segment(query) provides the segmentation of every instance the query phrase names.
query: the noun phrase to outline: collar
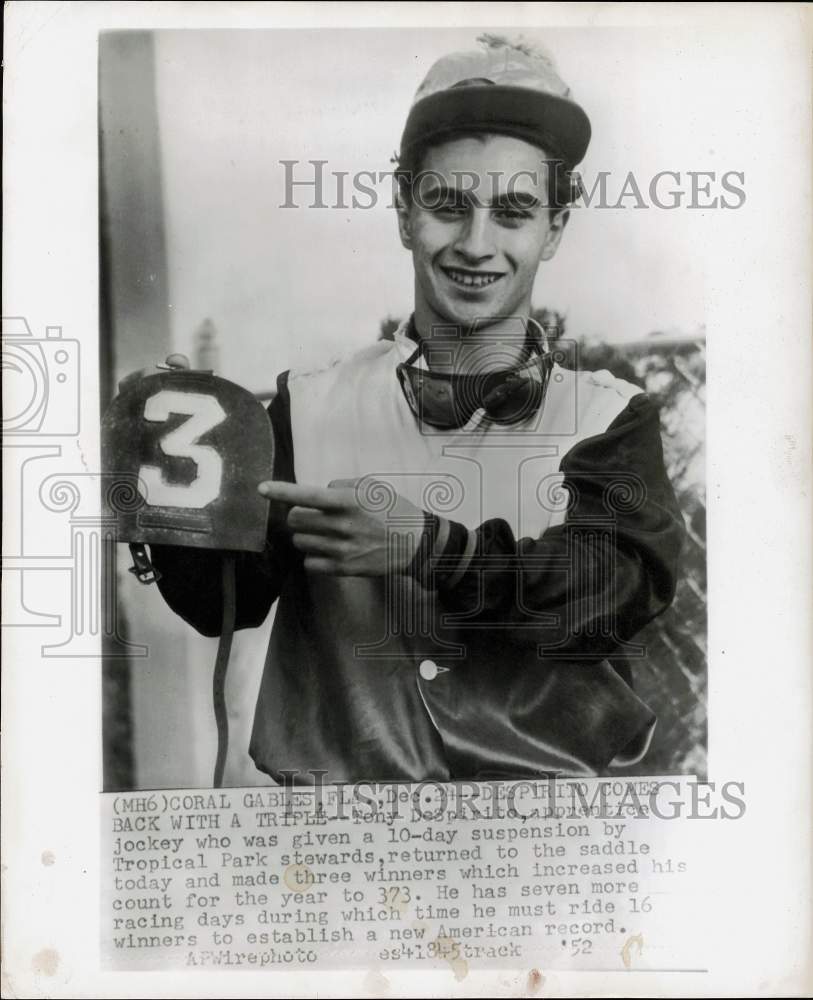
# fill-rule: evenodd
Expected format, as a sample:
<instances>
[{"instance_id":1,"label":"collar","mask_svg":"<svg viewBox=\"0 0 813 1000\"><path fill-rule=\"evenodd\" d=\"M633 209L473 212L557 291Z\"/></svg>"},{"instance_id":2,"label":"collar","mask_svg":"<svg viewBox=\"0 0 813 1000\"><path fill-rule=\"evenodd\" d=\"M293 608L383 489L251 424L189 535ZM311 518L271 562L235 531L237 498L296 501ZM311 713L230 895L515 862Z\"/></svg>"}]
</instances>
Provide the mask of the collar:
<instances>
[{"instance_id":1,"label":"collar","mask_svg":"<svg viewBox=\"0 0 813 1000\"><path fill-rule=\"evenodd\" d=\"M393 335L394 342L399 349L400 362L424 369L428 368L424 355L423 348L425 341L417 329L413 312L406 320L402 321ZM549 351L543 328L534 320L529 317L526 321L526 338L525 345L527 352L526 360L513 367L518 368L524 368L536 357L544 357ZM532 328L538 328L538 333Z\"/></svg>"}]
</instances>

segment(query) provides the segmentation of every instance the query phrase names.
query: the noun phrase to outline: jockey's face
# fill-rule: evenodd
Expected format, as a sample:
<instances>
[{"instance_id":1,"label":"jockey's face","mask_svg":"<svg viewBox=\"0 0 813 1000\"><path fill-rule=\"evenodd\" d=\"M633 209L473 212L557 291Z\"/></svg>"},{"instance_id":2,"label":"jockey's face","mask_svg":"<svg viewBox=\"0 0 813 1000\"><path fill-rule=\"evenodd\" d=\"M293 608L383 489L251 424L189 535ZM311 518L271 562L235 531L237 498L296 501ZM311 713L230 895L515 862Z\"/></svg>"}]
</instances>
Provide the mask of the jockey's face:
<instances>
[{"instance_id":1,"label":"jockey's face","mask_svg":"<svg viewBox=\"0 0 813 1000\"><path fill-rule=\"evenodd\" d=\"M549 168L542 150L520 139L491 134L452 139L427 150L410 200L399 203L399 231L404 246L413 252L416 314L432 322L470 324L512 316L528 316L533 286L540 261L551 259L557 248L569 213L548 208Z\"/></svg>"}]
</instances>

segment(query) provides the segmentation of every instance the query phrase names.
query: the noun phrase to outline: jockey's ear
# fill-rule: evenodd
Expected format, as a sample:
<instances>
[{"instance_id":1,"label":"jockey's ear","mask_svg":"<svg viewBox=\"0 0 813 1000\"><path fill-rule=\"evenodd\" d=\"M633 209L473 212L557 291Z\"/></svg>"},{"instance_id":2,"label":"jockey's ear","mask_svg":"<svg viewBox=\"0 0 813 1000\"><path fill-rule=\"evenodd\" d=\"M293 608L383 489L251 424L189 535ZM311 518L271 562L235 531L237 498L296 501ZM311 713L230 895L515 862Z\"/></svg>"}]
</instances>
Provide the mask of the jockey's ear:
<instances>
[{"instance_id":1,"label":"jockey's ear","mask_svg":"<svg viewBox=\"0 0 813 1000\"><path fill-rule=\"evenodd\" d=\"M563 209L552 212L549 224L549 229L543 245L540 260L550 260L555 254L561 241L564 230L570 216L570 209Z\"/></svg>"},{"instance_id":2,"label":"jockey's ear","mask_svg":"<svg viewBox=\"0 0 813 1000\"><path fill-rule=\"evenodd\" d=\"M400 239L405 249L412 251L412 217L411 209L412 205L410 200L404 191L402 185L398 184L395 194L395 205Z\"/></svg>"}]
</instances>

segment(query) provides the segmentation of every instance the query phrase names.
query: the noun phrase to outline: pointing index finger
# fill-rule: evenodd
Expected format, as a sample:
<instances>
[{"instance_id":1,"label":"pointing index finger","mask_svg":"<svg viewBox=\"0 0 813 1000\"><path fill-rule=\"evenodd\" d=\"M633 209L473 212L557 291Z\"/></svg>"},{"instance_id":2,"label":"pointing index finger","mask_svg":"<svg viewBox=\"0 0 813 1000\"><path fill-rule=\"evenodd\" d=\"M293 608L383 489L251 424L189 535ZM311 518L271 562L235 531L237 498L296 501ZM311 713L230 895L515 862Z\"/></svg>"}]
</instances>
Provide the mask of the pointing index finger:
<instances>
[{"instance_id":1,"label":"pointing index finger","mask_svg":"<svg viewBox=\"0 0 813 1000\"><path fill-rule=\"evenodd\" d=\"M340 489L311 486L278 481L266 481L259 484L258 490L266 498L294 506L308 507L324 511L341 510L347 505L346 491Z\"/></svg>"}]
</instances>

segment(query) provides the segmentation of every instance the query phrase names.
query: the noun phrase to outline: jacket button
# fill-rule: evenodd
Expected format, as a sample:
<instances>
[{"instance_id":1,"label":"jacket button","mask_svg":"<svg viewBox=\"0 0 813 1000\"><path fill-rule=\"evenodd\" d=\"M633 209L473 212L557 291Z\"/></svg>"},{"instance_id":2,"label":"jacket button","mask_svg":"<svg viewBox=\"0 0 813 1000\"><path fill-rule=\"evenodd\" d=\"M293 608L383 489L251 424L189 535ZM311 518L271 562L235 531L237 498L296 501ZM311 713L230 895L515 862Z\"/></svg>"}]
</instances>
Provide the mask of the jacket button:
<instances>
[{"instance_id":1,"label":"jacket button","mask_svg":"<svg viewBox=\"0 0 813 1000\"><path fill-rule=\"evenodd\" d=\"M419 666L419 672L422 678L428 681L434 680L438 673L438 668L434 661L428 659L421 662Z\"/></svg>"}]
</instances>

